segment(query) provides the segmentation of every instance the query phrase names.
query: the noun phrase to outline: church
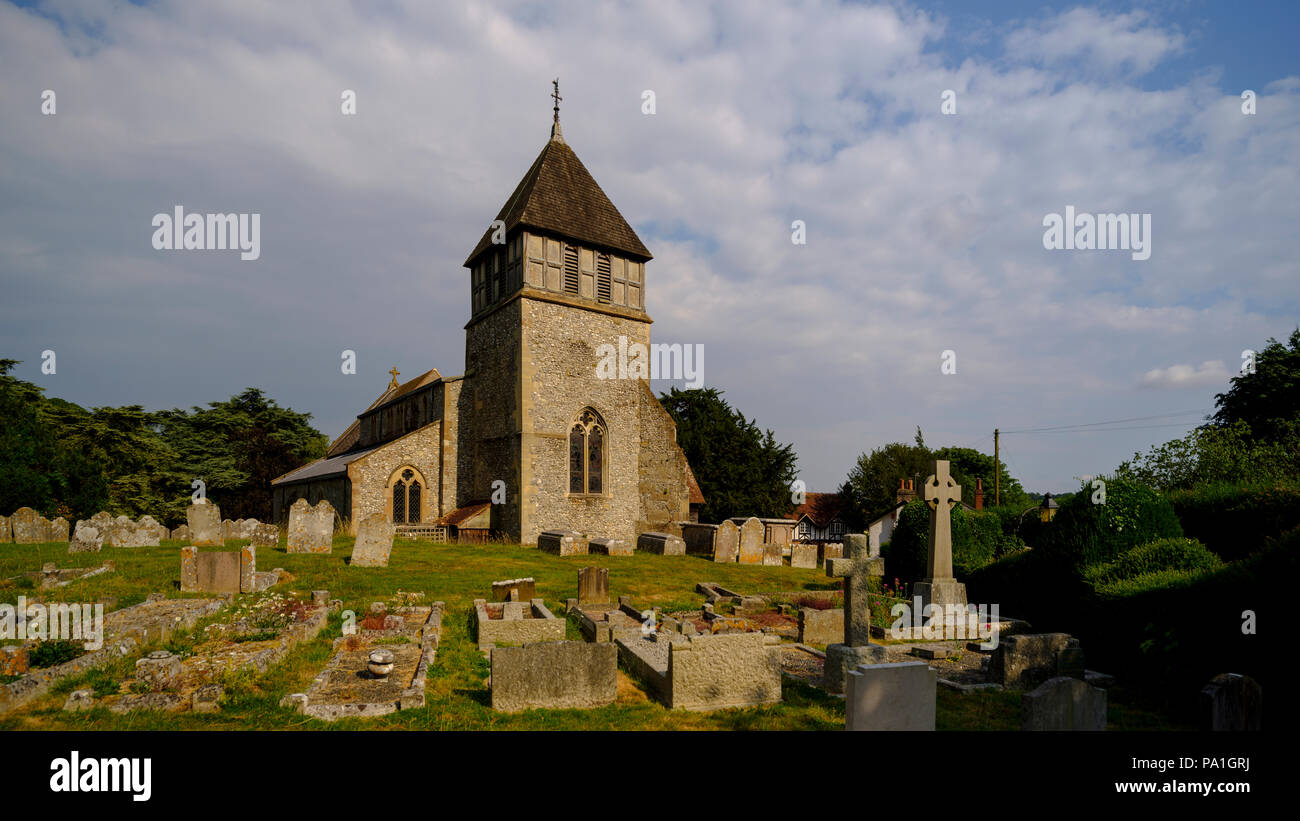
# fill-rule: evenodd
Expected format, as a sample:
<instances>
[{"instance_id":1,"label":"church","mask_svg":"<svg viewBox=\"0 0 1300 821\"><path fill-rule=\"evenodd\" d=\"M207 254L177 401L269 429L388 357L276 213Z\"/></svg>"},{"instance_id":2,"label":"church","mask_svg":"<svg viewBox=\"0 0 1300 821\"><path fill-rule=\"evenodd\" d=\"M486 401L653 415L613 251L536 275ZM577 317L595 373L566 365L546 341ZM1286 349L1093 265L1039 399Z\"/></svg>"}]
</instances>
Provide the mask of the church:
<instances>
[{"instance_id":1,"label":"church","mask_svg":"<svg viewBox=\"0 0 1300 821\"><path fill-rule=\"evenodd\" d=\"M687 521L704 501L676 438L676 426L644 380L599 378L597 348L624 338L649 346L651 319L646 311L647 265L652 255L563 138L559 123L558 92L550 138L466 260L471 294L463 376L444 376L435 368L399 384L396 369L386 390L329 446L325 457L273 480L273 520L283 523L294 500L329 501L354 534L357 522L379 511L404 532L428 532L427 525L442 525L523 544L536 544L540 532L559 529L632 541L647 530L680 533L679 522Z\"/></svg>"}]
</instances>

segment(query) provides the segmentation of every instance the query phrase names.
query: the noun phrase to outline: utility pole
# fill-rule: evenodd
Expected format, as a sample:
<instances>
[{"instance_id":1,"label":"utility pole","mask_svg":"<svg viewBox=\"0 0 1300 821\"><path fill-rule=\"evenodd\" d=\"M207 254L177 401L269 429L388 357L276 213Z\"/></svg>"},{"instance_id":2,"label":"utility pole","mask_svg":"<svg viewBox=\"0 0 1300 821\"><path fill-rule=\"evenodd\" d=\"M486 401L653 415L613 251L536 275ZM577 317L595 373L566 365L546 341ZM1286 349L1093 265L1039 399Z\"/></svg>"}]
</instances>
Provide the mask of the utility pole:
<instances>
[{"instance_id":1,"label":"utility pole","mask_svg":"<svg viewBox=\"0 0 1300 821\"><path fill-rule=\"evenodd\" d=\"M1000 489L999 444L999 429L995 429L994 433L995 449L995 507L1000 505Z\"/></svg>"}]
</instances>

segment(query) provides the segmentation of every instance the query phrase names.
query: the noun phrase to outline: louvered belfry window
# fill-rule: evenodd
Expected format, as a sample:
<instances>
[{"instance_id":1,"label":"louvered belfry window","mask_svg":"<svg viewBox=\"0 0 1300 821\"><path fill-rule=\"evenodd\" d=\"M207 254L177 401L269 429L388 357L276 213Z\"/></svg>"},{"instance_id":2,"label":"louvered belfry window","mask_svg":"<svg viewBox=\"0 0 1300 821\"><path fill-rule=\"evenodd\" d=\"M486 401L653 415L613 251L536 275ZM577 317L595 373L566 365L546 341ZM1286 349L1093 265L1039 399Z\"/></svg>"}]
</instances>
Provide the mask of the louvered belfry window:
<instances>
[{"instance_id":1,"label":"louvered belfry window","mask_svg":"<svg viewBox=\"0 0 1300 821\"><path fill-rule=\"evenodd\" d=\"M598 254L597 259L596 282L596 293L598 302L607 303L611 302L611 262L608 254Z\"/></svg>"},{"instance_id":2,"label":"louvered belfry window","mask_svg":"<svg viewBox=\"0 0 1300 821\"><path fill-rule=\"evenodd\" d=\"M594 410L587 408L582 411L571 428L569 436L570 474L569 493L574 494L603 494L603 467L606 437L604 422Z\"/></svg>"},{"instance_id":3,"label":"louvered belfry window","mask_svg":"<svg viewBox=\"0 0 1300 821\"><path fill-rule=\"evenodd\" d=\"M565 293L579 294L579 261L578 250L575 246L566 244L564 248L563 284Z\"/></svg>"}]
</instances>

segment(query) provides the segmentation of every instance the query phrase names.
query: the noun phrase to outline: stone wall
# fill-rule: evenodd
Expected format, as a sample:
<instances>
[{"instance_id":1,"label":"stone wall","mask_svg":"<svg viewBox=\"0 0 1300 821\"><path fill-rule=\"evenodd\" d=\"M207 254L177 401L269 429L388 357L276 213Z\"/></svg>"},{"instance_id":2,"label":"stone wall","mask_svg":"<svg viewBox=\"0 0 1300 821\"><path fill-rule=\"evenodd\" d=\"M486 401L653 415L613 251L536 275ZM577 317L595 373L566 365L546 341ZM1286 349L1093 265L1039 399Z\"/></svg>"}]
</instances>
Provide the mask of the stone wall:
<instances>
[{"instance_id":1,"label":"stone wall","mask_svg":"<svg viewBox=\"0 0 1300 821\"><path fill-rule=\"evenodd\" d=\"M641 501L642 514L637 526L638 533L646 531L662 531L680 535L680 526L675 523L689 518L689 493L687 481L687 462L683 452L676 442L676 427L671 417L650 389L648 382L640 382L641 394L641 445L639 455L639 479L638 489Z\"/></svg>"},{"instance_id":2,"label":"stone wall","mask_svg":"<svg viewBox=\"0 0 1300 821\"><path fill-rule=\"evenodd\" d=\"M349 463L347 469L352 485L352 508L347 515L350 520L348 531L349 535L356 535L358 523L366 517L378 513L391 521L391 493L388 486L394 472L402 466L412 466L423 476L421 498L421 523L428 523L437 518L439 505L435 495L440 487L439 472L441 461L441 424L434 423L401 437L372 452Z\"/></svg>"},{"instance_id":3,"label":"stone wall","mask_svg":"<svg viewBox=\"0 0 1300 821\"><path fill-rule=\"evenodd\" d=\"M523 328L521 300L513 300L475 319L466 329L466 372L456 399L458 418L456 466L457 507L491 499L493 481L505 481L506 503L493 505L491 527L514 539L520 532L520 494L519 461L521 424L520 363Z\"/></svg>"},{"instance_id":4,"label":"stone wall","mask_svg":"<svg viewBox=\"0 0 1300 821\"><path fill-rule=\"evenodd\" d=\"M617 649L613 644L572 641L559 641L512 648L496 648L491 651L491 702L494 710L510 712L536 708L555 709L575 708L582 709L612 704L617 696Z\"/></svg>"}]
</instances>

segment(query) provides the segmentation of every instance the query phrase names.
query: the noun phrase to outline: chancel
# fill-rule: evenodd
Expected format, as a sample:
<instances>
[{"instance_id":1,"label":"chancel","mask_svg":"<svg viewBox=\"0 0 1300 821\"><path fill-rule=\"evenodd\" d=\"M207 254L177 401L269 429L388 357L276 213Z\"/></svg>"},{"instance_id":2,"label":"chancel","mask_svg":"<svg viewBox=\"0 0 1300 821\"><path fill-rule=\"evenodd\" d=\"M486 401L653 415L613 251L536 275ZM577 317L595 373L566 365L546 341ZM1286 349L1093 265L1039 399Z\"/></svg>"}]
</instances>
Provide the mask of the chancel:
<instances>
[{"instance_id":1,"label":"chancel","mask_svg":"<svg viewBox=\"0 0 1300 821\"><path fill-rule=\"evenodd\" d=\"M553 92L554 116L549 140L466 260L471 298L463 376L444 376L434 367L402 383L394 367L387 387L329 447L325 457L273 480L273 515L282 522L295 499L326 500L352 525L381 512L401 531L428 524L455 525L531 545L546 530L565 530L634 542L646 530L681 534L677 523L689 519L691 502L702 503L670 419L644 379L599 379L597 348L625 340L649 347L651 318L646 312L646 266L652 255L564 140L560 127L558 81Z\"/></svg>"}]
</instances>

